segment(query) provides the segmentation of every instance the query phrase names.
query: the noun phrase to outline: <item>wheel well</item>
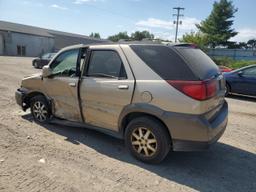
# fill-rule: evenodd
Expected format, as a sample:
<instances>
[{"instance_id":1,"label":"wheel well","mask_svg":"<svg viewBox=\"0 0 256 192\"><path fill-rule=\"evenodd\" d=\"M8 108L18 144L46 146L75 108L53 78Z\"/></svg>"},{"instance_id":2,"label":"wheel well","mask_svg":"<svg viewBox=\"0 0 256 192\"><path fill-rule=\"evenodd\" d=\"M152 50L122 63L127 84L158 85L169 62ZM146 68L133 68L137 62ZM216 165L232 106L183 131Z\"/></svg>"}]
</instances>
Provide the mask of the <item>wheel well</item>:
<instances>
[{"instance_id":1,"label":"wheel well","mask_svg":"<svg viewBox=\"0 0 256 192\"><path fill-rule=\"evenodd\" d=\"M26 104L28 108L30 105L30 100L34 97L40 95L41 95L46 98L44 94L40 92L33 92L29 93L25 98L24 101Z\"/></svg>"},{"instance_id":2,"label":"wheel well","mask_svg":"<svg viewBox=\"0 0 256 192\"><path fill-rule=\"evenodd\" d=\"M130 121L136 118L143 117L149 117L153 119L163 125L164 129L165 128L169 135L171 142L172 140L171 134L168 128L164 122L159 118L151 114L140 112L133 112L128 114L123 118L121 126L121 130L123 135L125 134L125 130Z\"/></svg>"}]
</instances>

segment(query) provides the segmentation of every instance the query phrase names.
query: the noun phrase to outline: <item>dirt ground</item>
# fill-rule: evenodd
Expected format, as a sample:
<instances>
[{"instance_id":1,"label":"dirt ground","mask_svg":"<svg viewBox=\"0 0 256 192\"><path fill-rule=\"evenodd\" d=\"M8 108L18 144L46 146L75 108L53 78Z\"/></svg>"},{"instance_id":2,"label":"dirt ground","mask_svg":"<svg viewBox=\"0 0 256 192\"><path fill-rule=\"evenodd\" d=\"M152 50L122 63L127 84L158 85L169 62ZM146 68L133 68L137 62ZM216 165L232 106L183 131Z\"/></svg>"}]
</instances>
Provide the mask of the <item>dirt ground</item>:
<instances>
[{"instance_id":1,"label":"dirt ground","mask_svg":"<svg viewBox=\"0 0 256 192\"><path fill-rule=\"evenodd\" d=\"M31 67L31 58L0 57L0 192L56 191L60 192L93 191L141 191L145 192L154 191L160 192L187 191L227 191L240 192L256 191L256 100L233 96L227 99L230 109L228 126L224 135L216 145L206 152L180 152L170 153L165 161L159 165L150 165L144 164L132 158L126 150L122 141L94 131L57 125L52 125L41 126L33 122L30 112L25 113L15 104L14 91L19 87L22 77L40 71Z\"/></svg>"}]
</instances>

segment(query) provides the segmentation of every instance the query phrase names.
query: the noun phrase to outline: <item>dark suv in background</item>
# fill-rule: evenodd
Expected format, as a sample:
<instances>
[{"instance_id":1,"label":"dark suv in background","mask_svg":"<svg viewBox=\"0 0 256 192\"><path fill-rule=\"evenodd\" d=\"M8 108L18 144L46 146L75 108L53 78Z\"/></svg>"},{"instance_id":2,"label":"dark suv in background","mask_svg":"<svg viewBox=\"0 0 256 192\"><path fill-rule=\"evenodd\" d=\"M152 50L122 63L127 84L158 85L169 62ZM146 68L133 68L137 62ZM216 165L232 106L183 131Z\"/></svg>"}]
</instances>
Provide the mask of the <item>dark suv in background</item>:
<instances>
[{"instance_id":1,"label":"dark suv in background","mask_svg":"<svg viewBox=\"0 0 256 192\"><path fill-rule=\"evenodd\" d=\"M33 59L32 64L35 68L40 68L40 69L44 66L48 64L52 58L57 54L55 53L47 53L43 55L40 57L36 57L38 58Z\"/></svg>"}]
</instances>

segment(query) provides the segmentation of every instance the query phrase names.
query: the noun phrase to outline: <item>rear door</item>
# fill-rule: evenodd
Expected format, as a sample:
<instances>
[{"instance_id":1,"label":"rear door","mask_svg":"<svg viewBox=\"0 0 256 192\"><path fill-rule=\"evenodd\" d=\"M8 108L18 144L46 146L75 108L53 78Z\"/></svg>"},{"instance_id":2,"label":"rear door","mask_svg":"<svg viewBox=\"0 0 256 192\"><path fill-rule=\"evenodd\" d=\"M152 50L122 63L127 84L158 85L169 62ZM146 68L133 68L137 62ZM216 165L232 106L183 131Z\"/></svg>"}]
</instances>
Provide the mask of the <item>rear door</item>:
<instances>
[{"instance_id":1,"label":"rear door","mask_svg":"<svg viewBox=\"0 0 256 192\"><path fill-rule=\"evenodd\" d=\"M123 108L131 103L134 87L134 78L124 55L122 51L119 46L111 46L105 49L95 47L90 49L90 57L85 68L81 79L80 92L81 101L82 107L82 111L84 116L85 122L92 125L109 129L114 130L118 130L118 119L121 112Z\"/></svg>"}]
</instances>

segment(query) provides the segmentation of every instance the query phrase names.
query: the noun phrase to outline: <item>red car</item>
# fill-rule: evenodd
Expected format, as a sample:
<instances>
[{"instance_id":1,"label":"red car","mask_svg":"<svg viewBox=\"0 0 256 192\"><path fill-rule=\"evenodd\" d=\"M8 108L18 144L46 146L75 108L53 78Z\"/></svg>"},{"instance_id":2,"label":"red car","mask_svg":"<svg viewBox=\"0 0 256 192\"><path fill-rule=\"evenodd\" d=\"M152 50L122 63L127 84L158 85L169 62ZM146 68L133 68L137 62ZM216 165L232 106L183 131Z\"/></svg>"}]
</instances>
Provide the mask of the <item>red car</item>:
<instances>
[{"instance_id":1,"label":"red car","mask_svg":"<svg viewBox=\"0 0 256 192\"><path fill-rule=\"evenodd\" d=\"M225 66L219 66L220 71L223 72L230 72L234 69L229 68Z\"/></svg>"}]
</instances>

